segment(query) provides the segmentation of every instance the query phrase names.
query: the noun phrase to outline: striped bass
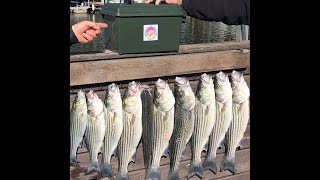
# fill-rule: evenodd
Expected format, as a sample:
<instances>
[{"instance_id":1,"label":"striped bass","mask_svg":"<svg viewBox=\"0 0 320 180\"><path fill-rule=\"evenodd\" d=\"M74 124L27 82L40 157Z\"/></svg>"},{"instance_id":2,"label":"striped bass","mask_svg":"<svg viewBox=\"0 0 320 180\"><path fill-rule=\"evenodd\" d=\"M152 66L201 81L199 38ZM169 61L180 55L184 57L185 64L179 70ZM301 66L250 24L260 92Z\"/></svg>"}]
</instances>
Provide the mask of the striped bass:
<instances>
[{"instance_id":1,"label":"striped bass","mask_svg":"<svg viewBox=\"0 0 320 180\"><path fill-rule=\"evenodd\" d=\"M174 123L174 109L175 99L173 94L167 82L163 80L159 79L155 84L155 88L153 102L151 106L151 110L148 122L148 129L144 129L144 131L147 131L148 137L145 145L147 146L148 151L146 156L148 160L147 169L146 180L161 179L160 166L160 160L162 156L167 156L169 143L173 131Z\"/></svg>"},{"instance_id":2,"label":"striped bass","mask_svg":"<svg viewBox=\"0 0 320 180\"><path fill-rule=\"evenodd\" d=\"M223 140L232 120L232 91L228 76L221 71L216 74L215 86L216 108L216 121L213 128L212 132L209 138L208 149L205 159L203 163L203 170L211 170L215 174L217 173L216 156L217 149Z\"/></svg>"},{"instance_id":3,"label":"striped bass","mask_svg":"<svg viewBox=\"0 0 320 180\"><path fill-rule=\"evenodd\" d=\"M127 88L123 97L123 131L119 141L117 149L118 165L118 172L116 178L120 180L129 179L127 167L131 161L135 162L136 150L141 138L142 134L142 107L141 94L142 90L139 83L133 81L129 83Z\"/></svg>"},{"instance_id":4,"label":"striped bass","mask_svg":"<svg viewBox=\"0 0 320 180\"><path fill-rule=\"evenodd\" d=\"M100 167L98 163L98 159L97 157L103 142L106 127L105 126L104 109L106 108L101 100L93 90L90 90L90 91L86 93L87 100L88 114L88 124L87 129L85 133L85 143L90 155L90 163L87 169L87 174L94 171L100 173Z\"/></svg>"},{"instance_id":5,"label":"striped bass","mask_svg":"<svg viewBox=\"0 0 320 180\"><path fill-rule=\"evenodd\" d=\"M235 175L236 171L235 152L238 145L241 141L245 132L249 119L249 102L250 90L245 81L242 73L235 71L231 72L232 87L233 93L232 97L233 103L232 107L233 117L229 128L226 134L225 140L226 148L225 154L221 166L221 171L228 170Z\"/></svg>"},{"instance_id":6,"label":"striped bass","mask_svg":"<svg viewBox=\"0 0 320 180\"><path fill-rule=\"evenodd\" d=\"M206 143L208 143L209 137L212 131L214 124L216 120L216 111L214 86L212 76L205 73L201 75L196 92L196 96L195 115L194 130L190 140L190 145L192 154L190 170L189 169L188 179L195 175L201 178L203 174L203 170L201 162L201 153L205 148Z\"/></svg>"},{"instance_id":7,"label":"striped bass","mask_svg":"<svg viewBox=\"0 0 320 180\"><path fill-rule=\"evenodd\" d=\"M113 179L111 160L112 155L115 154L115 151L121 136L123 130L122 107L122 101L120 92L119 88L116 84L112 83L112 84L108 85L107 89L108 88L105 101L106 109L105 113L104 111L106 128L104 139L102 151L102 162L100 166L102 176L105 176L111 178L109 179Z\"/></svg>"},{"instance_id":8,"label":"striped bass","mask_svg":"<svg viewBox=\"0 0 320 180\"><path fill-rule=\"evenodd\" d=\"M168 177L169 180L178 180L179 178L178 170L179 166L179 162L184 150L192 135L194 127L194 117L195 97L193 92L187 79L182 77L175 77L175 88L174 93L176 101L175 105L174 124L174 128L172 136L170 140L170 167Z\"/></svg>"},{"instance_id":9,"label":"striped bass","mask_svg":"<svg viewBox=\"0 0 320 180\"><path fill-rule=\"evenodd\" d=\"M78 148L80 144L83 139L88 122L87 115L87 106L85 94L82 90L79 90L79 91L76 96L71 109L70 114L70 164L76 165L77 163L76 157Z\"/></svg>"}]
</instances>

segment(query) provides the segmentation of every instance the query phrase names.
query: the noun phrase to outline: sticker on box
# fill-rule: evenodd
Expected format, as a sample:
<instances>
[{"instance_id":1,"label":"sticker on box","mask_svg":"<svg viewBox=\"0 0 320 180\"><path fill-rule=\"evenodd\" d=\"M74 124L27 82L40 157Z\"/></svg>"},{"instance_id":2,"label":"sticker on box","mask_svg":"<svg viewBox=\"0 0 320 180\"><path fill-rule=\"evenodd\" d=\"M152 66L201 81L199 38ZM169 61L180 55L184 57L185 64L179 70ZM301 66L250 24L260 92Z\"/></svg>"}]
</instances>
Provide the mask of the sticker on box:
<instances>
[{"instance_id":1,"label":"sticker on box","mask_svg":"<svg viewBox=\"0 0 320 180\"><path fill-rule=\"evenodd\" d=\"M153 41L158 40L158 25L156 24L152 24L154 25L144 25L143 37L143 41Z\"/></svg>"}]
</instances>

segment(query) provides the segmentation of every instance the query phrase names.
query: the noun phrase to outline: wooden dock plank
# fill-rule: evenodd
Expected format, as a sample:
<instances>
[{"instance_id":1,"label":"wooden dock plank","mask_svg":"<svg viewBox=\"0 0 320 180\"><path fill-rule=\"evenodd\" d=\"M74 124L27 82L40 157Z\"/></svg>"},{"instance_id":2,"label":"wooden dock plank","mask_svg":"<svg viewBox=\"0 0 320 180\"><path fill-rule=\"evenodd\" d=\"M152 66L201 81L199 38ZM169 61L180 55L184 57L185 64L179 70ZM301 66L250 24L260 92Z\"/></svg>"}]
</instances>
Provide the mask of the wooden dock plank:
<instances>
[{"instance_id":1,"label":"wooden dock plank","mask_svg":"<svg viewBox=\"0 0 320 180\"><path fill-rule=\"evenodd\" d=\"M89 175L85 175L85 171L89 163L89 153L85 150L81 149L84 152L78 153L77 159L78 157L79 166L72 171L72 177L81 177L81 180L83 180L93 178L97 176L97 172ZM143 156L142 145L141 143L137 149L137 158L136 163L131 163L128 167L129 174L132 179L131 174L134 174L134 177L139 175L137 175L136 171L140 171L139 172L138 174L145 170L144 167L143 160ZM248 125L246 132L244 136L244 144L243 149L249 149L250 147L250 126ZM180 163L185 162L183 163L187 164L190 162L191 154L191 150L189 146L186 146L186 156L182 159L181 159ZM117 172L118 165L117 164L117 158L113 157L112 160L112 166L114 174ZM168 167L169 163L169 158L162 158L160 164L162 166ZM222 148L218 150L217 154L222 157L222 156L224 152L224 148ZM202 157L204 157L206 153L202 152ZM140 178L144 179L143 178L144 175L140 175ZM240 163L239 161L239 167L243 165L240 165L241 161ZM99 160L101 157L101 155L99 155ZM183 166L180 167L183 168Z\"/></svg>"},{"instance_id":2,"label":"wooden dock plank","mask_svg":"<svg viewBox=\"0 0 320 180\"><path fill-rule=\"evenodd\" d=\"M220 51L235 50L250 49L250 41L230 41L232 42L214 43L190 44L184 45L180 45L179 48L179 52L177 53L154 53L132 54L128 54L120 55L117 53L107 50L105 52L101 53L89 54L85 54L71 55L70 58L70 62L91 61L105 59L103 60L113 59L117 59L130 58L141 57L160 56L176 54L189 54L193 53L212 52Z\"/></svg>"},{"instance_id":3,"label":"wooden dock plank","mask_svg":"<svg viewBox=\"0 0 320 180\"><path fill-rule=\"evenodd\" d=\"M250 170L250 148L245 148L236 152L237 173L245 172ZM80 167L72 168L71 173L71 179L79 179L83 180L94 179L99 175L95 172L88 175L85 174L89 158L87 153L86 162L81 161L78 166ZM142 164L143 166L143 161L140 162L132 163L128 166L129 175L130 179L135 179L139 180L144 179L145 175L145 170L144 166L137 168L133 168L136 166ZM180 179L186 179L187 174L189 169L190 161L189 155L187 157L180 160L179 169L179 175ZM169 168L169 158L161 158L161 164L160 168L161 168L162 179L166 179L168 174ZM205 171L203 176L205 180L206 179L212 177L216 178L220 177L224 177L232 175L229 171L219 172L215 175L210 171ZM221 151L217 153L217 163L219 167L224 154ZM114 158L112 161L112 166L115 177L117 170L117 160ZM198 177L194 177L190 179L196 180L194 179L199 179ZM202 159L202 163L205 156L203 154ZM141 152L142 150L138 151Z\"/></svg>"},{"instance_id":4,"label":"wooden dock plank","mask_svg":"<svg viewBox=\"0 0 320 180\"><path fill-rule=\"evenodd\" d=\"M128 80L149 78L166 76L170 76L188 74L222 70L245 68L249 66L250 52L242 52L238 50L232 50L228 51L224 51L200 53L177 55L161 56L123 59L119 60L106 60L70 63L70 86L82 85L89 84Z\"/></svg>"},{"instance_id":5,"label":"wooden dock plank","mask_svg":"<svg viewBox=\"0 0 320 180\"><path fill-rule=\"evenodd\" d=\"M250 180L250 171L246 171L248 172L243 172L236 174L233 176L229 176L218 178L212 178L212 179L223 180ZM211 177L210 179L211 180Z\"/></svg>"}]
</instances>

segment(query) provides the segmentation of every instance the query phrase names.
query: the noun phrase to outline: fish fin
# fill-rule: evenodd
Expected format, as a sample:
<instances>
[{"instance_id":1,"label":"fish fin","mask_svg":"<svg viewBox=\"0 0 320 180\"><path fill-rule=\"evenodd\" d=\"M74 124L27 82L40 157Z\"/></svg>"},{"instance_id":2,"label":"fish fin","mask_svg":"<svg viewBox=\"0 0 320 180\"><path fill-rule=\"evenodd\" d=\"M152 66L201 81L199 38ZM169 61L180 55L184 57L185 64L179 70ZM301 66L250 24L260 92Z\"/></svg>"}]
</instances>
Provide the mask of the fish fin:
<instances>
[{"instance_id":1,"label":"fish fin","mask_svg":"<svg viewBox=\"0 0 320 180\"><path fill-rule=\"evenodd\" d=\"M161 178L160 167L151 167L148 171L146 176L146 180L160 180Z\"/></svg>"},{"instance_id":2,"label":"fish fin","mask_svg":"<svg viewBox=\"0 0 320 180\"><path fill-rule=\"evenodd\" d=\"M209 142L207 142L204 146L202 150L203 151L207 152L208 148L208 146Z\"/></svg>"},{"instance_id":3,"label":"fish fin","mask_svg":"<svg viewBox=\"0 0 320 180\"><path fill-rule=\"evenodd\" d=\"M111 164L101 164L100 166L101 174L103 177L107 177L112 180L113 178L112 168Z\"/></svg>"},{"instance_id":4,"label":"fish fin","mask_svg":"<svg viewBox=\"0 0 320 180\"><path fill-rule=\"evenodd\" d=\"M186 157L186 148L182 151L181 157L182 159L185 155Z\"/></svg>"},{"instance_id":5,"label":"fish fin","mask_svg":"<svg viewBox=\"0 0 320 180\"><path fill-rule=\"evenodd\" d=\"M209 170L213 172L215 175L217 172L216 157L206 157L204 161L202 166L203 168L203 170Z\"/></svg>"},{"instance_id":6,"label":"fish fin","mask_svg":"<svg viewBox=\"0 0 320 180\"><path fill-rule=\"evenodd\" d=\"M70 165L72 165L76 166L77 164L76 156L71 156L70 159Z\"/></svg>"},{"instance_id":7,"label":"fish fin","mask_svg":"<svg viewBox=\"0 0 320 180\"><path fill-rule=\"evenodd\" d=\"M220 172L227 170L232 173L235 174L237 170L236 171L235 163L236 165L235 160L235 158L233 157L229 157L225 156L223 159L222 164L220 170Z\"/></svg>"},{"instance_id":8,"label":"fish fin","mask_svg":"<svg viewBox=\"0 0 320 180\"><path fill-rule=\"evenodd\" d=\"M239 104L238 110L240 113L243 109L245 105L245 103L241 103L242 104Z\"/></svg>"},{"instance_id":9,"label":"fish fin","mask_svg":"<svg viewBox=\"0 0 320 180\"><path fill-rule=\"evenodd\" d=\"M100 167L98 162L93 162L91 163L90 163L87 169L87 174L89 174L94 171L98 172L99 174L100 172Z\"/></svg>"},{"instance_id":10,"label":"fish fin","mask_svg":"<svg viewBox=\"0 0 320 180\"><path fill-rule=\"evenodd\" d=\"M239 150L243 148L243 140L242 138L237 146L237 150Z\"/></svg>"},{"instance_id":11,"label":"fish fin","mask_svg":"<svg viewBox=\"0 0 320 180\"><path fill-rule=\"evenodd\" d=\"M102 153L103 152L104 152L103 146L102 145L98 152L98 155Z\"/></svg>"},{"instance_id":12,"label":"fish fin","mask_svg":"<svg viewBox=\"0 0 320 180\"><path fill-rule=\"evenodd\" d=\"M136 159L136 151L131 158L130 162L131 161L135 163Z\"/></svg>"},{"instance_id":13,"label":"fish fin","mask_svg":"<svg viewBox=\"0 0 320 180\"><path fill-rule=\"evenodd\" d=\"M207 106L205 112L205 116L207 117L209 113L210 108L208 107L210 106Z\"/></svg>"},{"instance_id":14,"label":"fish fin","mask_svg":"<svg viewBox=\"0 0 320 180\"><path fill-rule=\"evenodd\" d=\"M84 137L81 142L81 148L89 149L87 148L88 146L86 142Z\"/></svg>"},{"instance_id":15,"label":"fish fin","mask_svg":"<svg viewBox=\"0 0 320 180\"><path fill-rule=\"evenodd\" d=\"M164 122L166 122L169 118L169 112L166 112L164 118Z\"/></svg>"},{"instance_id":16,"label":"fish fin","mask_svg":"<svg viewBox=\"0 0 320 180\"><path fill-rule=\"evenodd\" d=\"M170 152L169 148L167 147L162 155L162 156L167 157L169 156Z\"/></svg>"},{"instance_id":17,"label":"fish fin","mask_svg":"<svg viewBox=\"0 0 320 180\"><path fill-rule=\"evenodd\" d=\"M134 124L135 122L135 118L136 118L134 114L133 113L131 120L131 124Z\"/></svg>"},{"instance_id":18,"label":"fish fin","mask_svg":"<svg viewBox=\"0 0 320 180\"><path fill-rule=\"evenodd\" d=\"M196 163L192 162L190 168L188 175L188 179L195 175L197 176L201 179L202 179L203 173L203 166L202 168L201 163Z\"/></svg>"},{"instance_id":19,"label":"fish fin","mask_svg":"<svg viewBox=\"0 0 320 180\"><path fill-rule=\"evenodd\" d=\"M119 116L119 114L115 111L113 116L112 123L113 124L115 124L116 120Z\"/></svg>"},{"instance_id":20,"label":"fish fin","mask_svg":"<svg viewBox=\"0 0 320 180\"><path fill-rule=\"evenodd\" d=\"M225 142L225 137L221 142L218 147L218 149L221 149L224 145L225 147L226 140Z\"/></svg>"},{"instance_id":21,"label":"fish fin","mask_svg":"<svg viewBox=\"0 0 320 180\"><path fill-rule=\"evenodd\" d=\"M112 155L116 157L117 155L116 156L117 148L118 147L116 147L113 152L111 156L112 156Z\"/></svg>"},{"instance_id":22,"label":"fish fin","mask_svg":"<svg viewBox=\"0 0 320 180\"><path fill-rule=\"evenodd\" d=\"M225 112L227 108L226 107L227 103L224 103L222 104L221 113L225 113Z\"/></svg>"},{"instance_id":23,"label":"fish fin","mask_svg":"<svg viewBox=\"0 0 320 180\"><path fill-rule=\"evenodd\" d=\"M179 176L178 171L169 171L168 180L179 180Z\"/></svg>"},{"instance_id":24,"label":"fish fin","mask_svg":"<svg viewBox=\"0 0 320 180\"><path fill-rule=\"evenodd\" d=\"M116 179L119 180L129 180L129 178L128 173L120 173L116 175Z\"/></svg>"},{"instance_id":25,"label":"fish fin","mask_svg":"<svg viewBox=\"0 0 320 180\"><path fill-rule=\"evenodd\" d=\"M84 141L83 143L84 139L82 139L78 147L78 148L82 148L84 145Z\"/></svg>"}]
</instances>

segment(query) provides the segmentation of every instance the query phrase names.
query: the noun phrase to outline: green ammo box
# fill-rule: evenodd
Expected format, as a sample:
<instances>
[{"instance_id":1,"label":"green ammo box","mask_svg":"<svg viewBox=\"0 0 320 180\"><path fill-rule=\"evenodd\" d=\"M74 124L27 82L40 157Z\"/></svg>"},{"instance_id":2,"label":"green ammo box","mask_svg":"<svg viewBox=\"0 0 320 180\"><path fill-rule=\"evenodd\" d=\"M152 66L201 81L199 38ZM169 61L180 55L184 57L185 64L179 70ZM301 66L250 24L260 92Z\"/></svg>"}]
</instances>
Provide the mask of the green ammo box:
<instances>
[{"instance_id":1,"label":"green ammo box","mask_svg":"<svg viewBox=\"0 0 320 180\"><path fill-rule=\"evenodd\" d=\"M178 52L179 46L181 26L182 20L187 16L180 6L176 5L163 4L157 5L153 4L137 3L130 4L126 3L106 3L102 8L100 12L108 26L104 34L106 42L106 48L120 54L134 53L169 52Z\"/></svg>"}]
</instances>

